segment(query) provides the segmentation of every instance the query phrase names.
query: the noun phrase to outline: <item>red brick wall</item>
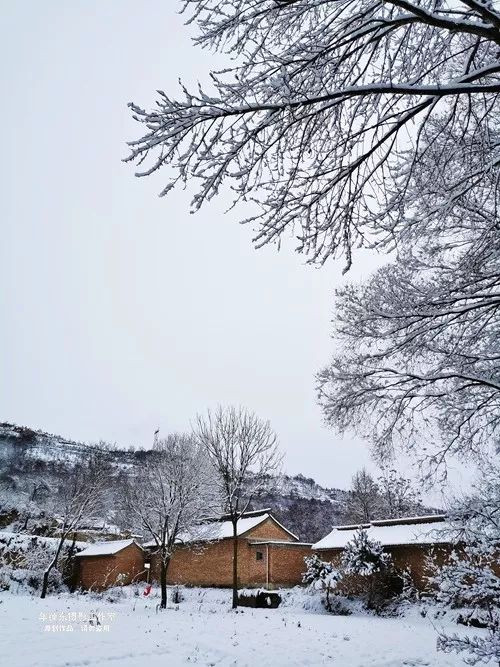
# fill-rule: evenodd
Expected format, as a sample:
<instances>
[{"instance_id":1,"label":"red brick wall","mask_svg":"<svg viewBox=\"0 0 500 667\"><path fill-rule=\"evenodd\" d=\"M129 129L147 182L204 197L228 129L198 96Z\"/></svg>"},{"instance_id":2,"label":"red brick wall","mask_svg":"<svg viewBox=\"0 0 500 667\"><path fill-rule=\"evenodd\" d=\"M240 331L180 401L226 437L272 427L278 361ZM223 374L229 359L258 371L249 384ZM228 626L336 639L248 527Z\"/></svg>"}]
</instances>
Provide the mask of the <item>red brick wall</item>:
<instances>
[{"instance_id":1,"label":"red brick wall","mask_svg":"<svg viewBox=\"0 0 500 667\"><path fill-rule=\"evenodd\" d=\"M221 540L222 541L179 547L175 550L169 565L167 578L168 584L183 584L197 586L230 586L232 582L232 568L233 544L231 539ZM153 557L152 566L152 573L155 579L159 579L159 560ZM244 567L241 542L239 548L239 572Z\"/></svg>"},{"instance_id":2,"label":"red brick wall","mask_svg":"<svg viewBox=\"0 0 500 667\"><path fill-rule=\"evenodd\" d=\"M181 584L197 586L232 586L232 576L233 542L231 538L209 543L177 547L170 561L167 577L168 584ZM238 539L238 582L240 586L265 586L267 581L267 546L250 545L248 541L271 540L288 540L292 546L294 538L271 519L268 519ZM287 556L282 552L276 554L276 585L281 584L286 585L300 583L301 575L303 571L303 558L304 548ZM153 555L151 559L151 578L157 581L160 577L160 562L158 556ZM263 560L257 560L257 551L263 552ZM286 573L287 562L291 570L291 574ZM270 555L270 568L274 562ZM271 571L269 583L273 583ZM306 547L309 553L310 548Z\"/></svg>"},{"instance_id":3,"label":"red brick wall","mask_svg":"<svg viewBox=\"0 0 500 667\"><path fill-rule=\"evenodd\" d=\"M304 556L312 554L309 546L295 545L291 541L290 545L263 545L250 544L245 538L240 538L238 546L238 585L244 587L267 586L290 586L300 584L304 570ZM168 568L167 580L169 584L180 584L196 586L211 586L230 587L232 583L232 569L233 547L232 538L196 546L178 547L173 555ZM152 560L151 575L153 579L159 580L160 570L159 558L153 555ZM262 560L257 560L257 552L261 552L263 556ZM268 575L268 557L269 559L269 580Z\"/></svg>"},{"instance_id":4,"label":"red brick wall","mask_svg":"<svg viewBox=\"0 0 500 667\"><path fill-rule=\"evenodd\" d=\"M218 542L207 543L200 545L193 545L177 548L173 555L168 568L167 580L169 584L182 584L196 586L207 586L228 587L232 586L233 539L225 539ZM251 546L245 538L238 538L238 586L262 586L266 584L267 563L265 546L261 547ZM159 581L159 558L152 557L152 576ZM257 560L256 555L257 550L263 552L263 560Z\"/></svg>"},{"instance_id":5,"label":"red brick wall","mask_svg":"<svg viewBox=\"0 0 500 667\"><path fill-rule=\"evenodd\" d=\"M399 570L404 570L409 569L411 578L417 590L424 592L429 590L430 588L427 578L428 573L426 565L427 558L431 552L435 555L437 564L441 565L445 563L453 549L452 545L437 545L433 547L426 545L417 546L411 545L402 545L398 546L388 547L384 550L391 554L395 567ZM339 565L342 551L341 549L333 549L331 550L322 550L315 552L322 560L331 562L335 565Z\"/></svg>"},{"instance_id":6,"label":"red brick wall","mask_svg":"<svg viewBox=\"0 0 500 667\"><path fill-rule=\"evenodd\" d=\"M239 580L242 586L248 587L257 586L265 586L267 574L267 567L266 550L265 546L251 546L247 540L241 540L238 555L239 560L238 567ZM262 553L262 560L257 560L256 556L258 552Z\"/></svg>"},{"instance_id":7,"label":"red brick wall","mask_svg":"<svg viewBox=\"0 0 500 667\"><path fill-rule=\"evenodd\" d=\"M286 530L282 528L270 518L269 518L244 535L245 538L253 540L277 540L296 541Z\"/></svg>"},{"instance_id":8,"label":"red brick wall","mask_svg":"<svg viewBox=\"0 0 500 667\"><path fill-rule=\"evenodd\" d=\"M409 568L411 578L416 588L421 592L428 591L432 588L427 579L430 573L427 563L428 557L432 554L437 565L441 566L446 563L454 547L450 545L437 545L434 547L423 545L418 547L403 546L387 548L387 550L391 555L396 568L402 570Z\"/></svg>"},{"instance_id":9,"label":"red brick wall","mask_svg":"<svg viewBox=\"0 0 500 667\"><path fill-rule=\"evenodd\" d=\"M85 557L77 558L76 586L86 589L101 590L111 587L118 582L125 585L136 581L145 579L144 564L144 553L136 544L132 544L114 555Z\"/></svg>"},{"instance_id":10,"label":"red brick wall","mask_svg":"<svg viewBox=\"0 0 500 667\"><path fill-rule=\"evenodd\" d=\"M291 544L290 546L280 545L270 545L269 549L270 555L270 582L274 587L298 585L302 583L302 575L305 571L304 557L312 555L311 545L295 545Z\"/></svg>"}]
</instances>

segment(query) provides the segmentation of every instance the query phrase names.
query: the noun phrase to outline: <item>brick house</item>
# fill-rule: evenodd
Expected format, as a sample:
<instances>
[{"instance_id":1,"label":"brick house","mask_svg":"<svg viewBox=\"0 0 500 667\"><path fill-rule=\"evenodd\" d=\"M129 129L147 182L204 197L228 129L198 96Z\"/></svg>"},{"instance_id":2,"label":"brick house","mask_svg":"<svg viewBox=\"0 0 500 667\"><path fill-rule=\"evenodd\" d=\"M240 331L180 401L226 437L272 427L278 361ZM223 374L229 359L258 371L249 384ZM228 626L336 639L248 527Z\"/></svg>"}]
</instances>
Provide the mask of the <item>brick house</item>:
<instances>
[{"instance_id":1,"label":"brick house","mask_svg":"<svg viewBox=\"0 0 500 667\"><path fill-rule=\"evenodd\" d=\"M315 544L305 543L274 518L268 509L245 513L238 523L238 587L265 587L270 589L301 584L305 568L304 557L315 553L322 559L335 563L339 562L343 548L353 537L360 525L337 526L324 538ZM363 526L371 538L380 542L391 555L397 570L409 570L416 588L421 591L428 589L425 568L426 558L432 551L438 562L444 562L456 545L441 533L447 526L444 515L371 521ZM233 548L232 525L227 516L205 523L196 533L196 537L186 537L176 548L169 565L167 579L169 585L181 584L191 586L228 587L232 586L232 570ZM155 543L149 542L141 546L132 539L92 544L75 556L75 585L87 589L101 590L117 584L127 584L148 579L159 580L160 567Z\"/></svg>"},{"instance_id":2,"label":"brick house","mask_svg":"<svg viewBox=\"0 0 500 667\"><path fill-rule=\"evenodd\" d=\"M124 585L145 579L146 572L144 564L145 553L142 547L133 539L104 542L91 545L75 555L74 581L76 586L84 589L103 590L114 585Z\"/></svg>"},{"instance_id":3,"label":"brick house","mask_svg":"<svg viewBox=\"0 0 500 667\"><path fill-rule=\"evenodd\" d=\"M304 556L311 554L311 543L300 543L299 538L277 521L267 509L246 513L238 522L237 528L238 540L238 586L243 587L264 587L271 588L296 585L300 583L304 569ZM187 539L176 547L168 568L167 583L200 586L231 587L232 583L232 570L233 548L232 525L226 516L203 525L203 534L193 539ZM150 552L151 577L154 581L159 579L159 559L155 552L156 546L152 543L148 543L143 546Z\"/></svg>"},{"instance_id":4,"label":"brick house","mask_svg":"<svg viewBox=\"0 0 500 667\"><path fill-rule=\"evenodd\" d=\"M397 570L408 570L414 585L420 591L427 591L429 587L426 577L426 559L432 553L437 563L443 564L456 546L444 532L448 526L443 515L432 515L428 516L381 520L374 520L362 526L367 532L370 538L381 543L385 551L391 554L393 562ZM334 564L339 563L343 549L360 527L359 525L335 526L330 533L311 548L323 560L328 561Z\"/></svg>"}]
</instances>

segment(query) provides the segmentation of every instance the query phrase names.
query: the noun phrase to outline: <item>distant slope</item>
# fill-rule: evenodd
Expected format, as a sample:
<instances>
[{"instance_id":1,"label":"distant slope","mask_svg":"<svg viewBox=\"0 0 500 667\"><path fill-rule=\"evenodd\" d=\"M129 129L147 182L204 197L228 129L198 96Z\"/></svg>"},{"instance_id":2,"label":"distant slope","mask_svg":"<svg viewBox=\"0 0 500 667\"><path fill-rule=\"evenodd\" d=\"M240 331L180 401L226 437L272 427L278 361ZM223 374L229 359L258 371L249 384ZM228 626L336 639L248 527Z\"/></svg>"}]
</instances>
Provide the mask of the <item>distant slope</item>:
<instances>
[{"instance_id":1,"label":"distant slope","mask_svg":"<svg viewBox=\"0 0 500 667\"><path fill-rule=\"evenodd\" d=\"M24 506L41 478L46 483L47 492L63 484L67 470L87 456L90 445L73 441L59 436L8 423L0 423L0 527L11 524L13 516ZM256 509L263 506L270 507L277 518L303 541L316 541L328 533L333 525L344 523L349 512L350 493L345 490L322 487L312 479L300 475L269 477L259 497L254 500L252 507ZM116 496L119 492L121 482L125 476L140 474L141 464L149 455L147 450L130 451L117 448L110 450L109 455L115 474L110 480L108 516L104 517L109 522L119 522L116 512ZM416 508L416 513L429 513L429 508Z\"/></svg>"}]
</instances>

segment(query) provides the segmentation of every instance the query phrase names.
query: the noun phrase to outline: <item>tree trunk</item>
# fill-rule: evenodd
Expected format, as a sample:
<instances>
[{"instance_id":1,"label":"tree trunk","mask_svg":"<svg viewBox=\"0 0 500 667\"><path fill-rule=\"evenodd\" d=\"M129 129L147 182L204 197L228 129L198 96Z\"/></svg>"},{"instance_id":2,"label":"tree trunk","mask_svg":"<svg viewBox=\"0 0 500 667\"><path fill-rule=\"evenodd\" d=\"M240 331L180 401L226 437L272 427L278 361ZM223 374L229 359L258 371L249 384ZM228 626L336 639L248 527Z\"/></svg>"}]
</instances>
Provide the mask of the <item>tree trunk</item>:
<instances>
[{"instance_id":1,"label":"tree trunk","mask_svg":"<svg viewBox=\"0 0 500 667\"><path fill-rule=\"evenodd\" d=\"M57 565L58 559L67 536L65 533L61 537L54 557L47 568L44 573L42 582L41 599L44 599L46 596L48 585L49 575L53 568Z\"/></svg>"},{"instance_id":2,"label":"tree trunk","mask_svg":"<svg viewBox=\"0 0 500 667\"><path fill-rule=\"evenodd\" d=\"M167 559L161 559L160 585L161 587L161 596L160 609L166 609L167 605L167 574L168 568L170 561L170 557Z\"/></svg>"},{"instance_id":3,"label":"tree trunk","mask_svg":"<svg viewBox=\"0 0 500 667\"><path fill-rule=\"evenodd\" d=\"M232 598L232 607L233 609L237 608L238 604L238 551L237 528L237 521L233 521L233 567Z\"/></svg>"},{"instance_id":4,"label":"tree trunk","mask_svg":"<svg viewBox=\"0 0 500 667\"><path fill-rule=\"evenodd\" d=\"M53 560L52 562L49 566L45 571L43 577L41 595L41 599L45 599L48 586L48 579L51 571L53 567Z\"/></svg>"},{"instance_id":5,"label":"tree trunk","mask_svg":"<svg viewBox=\"0 0 500 667\"><path fill-rule=\"evenodd\" d=\"M71 546L70 546L63 570L63 580L69 587L71 592L75 592L77 580L76 578L75 563L74 557L76 549L76 532L73 532L73 536Z\"/></svg>"}]
</instances>

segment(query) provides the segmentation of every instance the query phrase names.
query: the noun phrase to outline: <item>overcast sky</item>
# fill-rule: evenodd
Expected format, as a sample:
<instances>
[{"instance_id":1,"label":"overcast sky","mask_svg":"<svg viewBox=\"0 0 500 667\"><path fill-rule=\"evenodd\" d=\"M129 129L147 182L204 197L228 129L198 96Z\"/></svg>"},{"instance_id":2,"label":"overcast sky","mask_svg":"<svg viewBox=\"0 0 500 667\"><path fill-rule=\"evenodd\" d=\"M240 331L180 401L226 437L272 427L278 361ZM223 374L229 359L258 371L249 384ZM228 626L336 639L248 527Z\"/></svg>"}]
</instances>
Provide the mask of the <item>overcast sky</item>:
<instances>
[{"instance_id":1,"label":"overcast sky","mask_svg":"<svg viewBox=\"0 0 500 667\"><path fill-rule=\"evenodd\" d=\"M224 61L196 48L176 11L181 4L175 0L37 1L3 3L0 30L2 119L0 280L1 346L0 418L84 441L107 440L121 445L151 446L153 431L186 430L196 412L219 403L243 404L271 421L285 453L285 471L311 476L324 485L347 487L352 474L369 460L367 445L356 439L341 440L324 427L315 399L314 376L332 354L330 335L335 287L341 284L341 264L316 269L305 265L302 257L289 251L253 250L251 229L238 225L236 215L224 213L227 200L220 199L193 216L189 214L189 193L178 191L163 200L157 197L166 176L136 180L132 166L120 162L127 155L126 140L136 138L141 128L131 120L127 102L150 105L158 88L175 94L179 75L189 84L206 78L208 67ZM377 264L377 259L363 254L351 277L361 279Z\"/></svg>"}]
</instances>

